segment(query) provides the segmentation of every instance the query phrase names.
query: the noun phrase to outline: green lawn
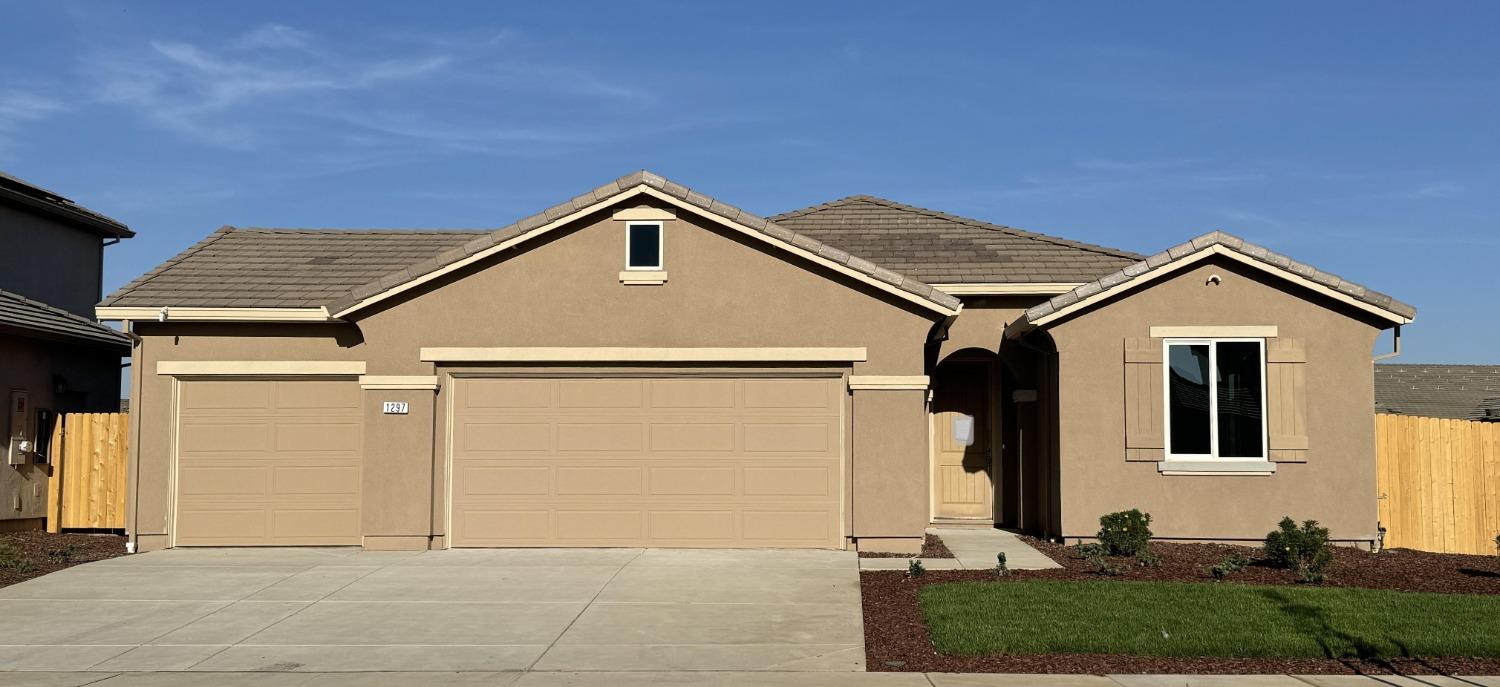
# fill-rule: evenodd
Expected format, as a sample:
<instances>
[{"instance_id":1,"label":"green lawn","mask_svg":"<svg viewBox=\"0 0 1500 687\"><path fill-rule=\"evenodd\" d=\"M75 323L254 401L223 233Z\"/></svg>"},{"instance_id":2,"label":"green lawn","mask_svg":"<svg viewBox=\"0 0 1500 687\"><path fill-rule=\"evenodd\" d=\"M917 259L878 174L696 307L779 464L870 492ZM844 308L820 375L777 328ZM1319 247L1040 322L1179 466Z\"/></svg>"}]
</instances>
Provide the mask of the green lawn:
<instances>
[{"instance_id":1,"label":"green lawn","mask_svg":"<svg viewBox=\"0 0 1500 687\"><path fill-rule=\"evenodd\" d=\"M1100 653L1171 656L1387 658L1391 657L1500 656L1500 596L1421 594L1366 589L1139 582L1036 582L974 582L935 584L922 588L919 601L935 645L942 653L962 655L1064 653Z\"/></svg>"}]
</instances>

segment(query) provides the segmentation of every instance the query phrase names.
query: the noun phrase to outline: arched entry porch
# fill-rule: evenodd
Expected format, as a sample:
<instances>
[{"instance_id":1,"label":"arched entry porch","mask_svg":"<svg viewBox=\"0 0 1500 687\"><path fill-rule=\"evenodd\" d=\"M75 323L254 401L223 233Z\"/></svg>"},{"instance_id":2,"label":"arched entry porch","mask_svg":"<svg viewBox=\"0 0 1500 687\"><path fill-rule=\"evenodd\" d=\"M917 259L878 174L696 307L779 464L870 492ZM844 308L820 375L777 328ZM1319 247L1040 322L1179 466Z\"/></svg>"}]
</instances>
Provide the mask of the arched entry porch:
<instances>
[{"instance_id":1,"label":"arched entry porch","mask_svg":"<svg viewBox=\"0 0 1500 687\"><path fill-rule=\"evenodd\" d=\"M932 446L930 483L932 522L937 523L995 523L998 511L996 496L1001 492L997 488L1000 424L998 396L1001 370L998 355L985 349L970 348L954 352L938 363L933 374L933 395L930 410Z\"/></svg>"}]
</instances>

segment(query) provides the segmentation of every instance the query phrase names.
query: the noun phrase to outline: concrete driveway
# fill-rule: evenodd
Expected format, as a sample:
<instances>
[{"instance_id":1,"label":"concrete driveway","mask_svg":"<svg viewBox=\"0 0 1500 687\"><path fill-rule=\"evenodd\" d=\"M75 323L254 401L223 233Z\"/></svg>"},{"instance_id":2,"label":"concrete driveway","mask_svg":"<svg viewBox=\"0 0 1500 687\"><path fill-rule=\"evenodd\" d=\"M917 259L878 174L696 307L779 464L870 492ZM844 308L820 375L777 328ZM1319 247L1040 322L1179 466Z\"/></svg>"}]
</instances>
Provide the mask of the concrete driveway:
<instances>
[{"instance_id":1,"label":"concrete driveway","mask_svg":"<svg viewBox=\"0 0 1500 687\"><path fill-rule=\"evenodd\" d=\"M463 550L428 552L367 552L337 549L183 549L143 554L83 565L0 590L0 616L8 629L0 639L0 670L55 671L220 671L327 672L350 671L861 671L864 666L857 560L852 552L819 551L599 549L583 550Z\"/></svg>"}]
</instances>

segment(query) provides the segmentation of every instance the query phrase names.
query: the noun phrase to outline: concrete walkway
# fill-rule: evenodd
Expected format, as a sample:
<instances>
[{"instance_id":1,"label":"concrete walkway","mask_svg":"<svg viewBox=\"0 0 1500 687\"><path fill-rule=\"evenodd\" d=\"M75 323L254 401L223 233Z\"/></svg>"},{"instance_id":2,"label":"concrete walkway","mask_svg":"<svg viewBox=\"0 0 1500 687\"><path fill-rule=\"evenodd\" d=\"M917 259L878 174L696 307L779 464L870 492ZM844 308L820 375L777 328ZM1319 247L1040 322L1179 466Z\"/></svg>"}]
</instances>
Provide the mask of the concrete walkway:
<instances>
[{"instance_id":1,"label":"concrete walkway","mask_svg":"<svg viewBox=\"0 0 1500 687\"><path fill-rule=\"evenodd\" d=\"M1003 530L976 527L972 528L934 528L926 531L940 537L954 555L953 559L922 558L923 566L929 570L958 569L993 569L997 562L997 553L1006 552L1008 567L1013 570L1049 569L1062 567L1044 554L1022 541L1014 534ZM866 558L859 561L861 570L907 570L909 563L908 558Z\"/></svg>"},{"instance_id":2,"label":"concrete walkway","mask_svg":"<svg viewBox=\"0 0 1500 687\"><path fill-rule=\"evenodd\" d=\"M679 687L705 685L729 687L1307 687L1500 687L1500 677L1301 676L1275 675L1226 676L1161 675L1013 675L918 673L696 672L489 672L463 673L427 672L303 673L123 673L76 672L70 673L0 673L0 685L7 687L183 687L187 686L260 687L442 687L454 686L537 687Z\"/></svg>"},{"instance_id":3,"label":"concrete walkway","mask_svg":"<svg viewBox=\"0 0 1500 687\"><path fill-rule=\"evenodd\" d=\"M0 590L0 616L8 629L0 637L0 671L169 671L276 672L409 671L863 671L863 634L855 553L827 551L579 549L569 550L463 550L424 552L369 552L335 549L255 549L165 550L82 565ZM13 683L17 674L0 674L0 686ZM169 678L193 685L203 677ZM128 677L111 684L147 684Z\"/></svg>"}]
</instances>

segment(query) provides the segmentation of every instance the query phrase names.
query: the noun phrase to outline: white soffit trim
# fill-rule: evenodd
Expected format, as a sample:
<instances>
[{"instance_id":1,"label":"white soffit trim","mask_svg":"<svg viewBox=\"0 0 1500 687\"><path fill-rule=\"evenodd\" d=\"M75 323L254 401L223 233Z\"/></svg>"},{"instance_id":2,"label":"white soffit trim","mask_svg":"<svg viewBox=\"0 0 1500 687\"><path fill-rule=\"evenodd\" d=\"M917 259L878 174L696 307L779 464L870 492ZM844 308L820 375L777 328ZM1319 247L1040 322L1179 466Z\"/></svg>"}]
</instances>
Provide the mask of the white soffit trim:
<instances>
[{"instance_id":1,"label":"white soffit trim","mask_svg":"<svg viewBox=\"0 0 1500 687\"><path fill-rule=\"evenodd\" d=\"M140 321L194 321L203 322L226 321L261 322L310 322L333 321L326 308L269 308L151 307L130 306L126 307L101 306L96 308L96 317L101 320Z\"/></svg>"},{"instance_id":2,"label":"white soffit trim","mask_svg":"<svg viewBox=\"0 0 1500 687\"><path fill-rule=\"evenodd\" d=\"M1279 328L1275 325L1253 325L1249 326L1150 326L1150 338L1228 338L1232 337L1247 338L1277 338Z\"/></svg>"},{"instance_id":3,"label":"white soffit trim","mask_svg":"<svg viewBox=\"0 0 1500 687\"><path fill-rule=\"evenodd\" d=\"M1216 244L1140 275L1117 287L1097 293L1051 313L1029 324L1033 326L1042 326L1102 301L1113 298L1183 269L1214 255L1221 255L1294 283L1397 324L1410 324L1413 320L1360 300L1281 268L1255 259L1220 245Z\"/></svg>"},{"instance_id":4,"label":"white soffit trim","mask_svg":"<svg viewBox=\"0 0 1500 687\"><path fill-rule=\"evenodd\" d=\"M848 383L850 390L926 390L930 384L930 378L924 375L912 376L850 375Z\"/></svg>"},{"instance_id":5,"label":"white soffit trim","mask_svg":"<svg viewBox=\"0 0 1500 687\"><path fill-rule=\"evenodd\" d=\"M930 284L935 288L952 296L1016 295L1056 295L1069 292L1083 283L954 283L952 284Z\"/></svg>"},{"instance_id":6,"label":"white soffit trim","mask_svg":"<svg viewBox=\"0 0 1500 687\"><path fill-rule=\"evenodd\" d=\"M364 375L366 365L365 361L158 361L156 374L185 376L194 375L225 375L264 376L297 375L353 376Z\"/></svg>"},{"instance_id":7,"label":"white soffit trim","mask_svg":"<svg viewBox=\"0 0 1500 687\"><path fill-rule=\"evenodd\" d=\"M594 363L605 362L857 362L867 360L866 348L697 348L551 347L451 348L425 348L420 349L420 360L428 362L560 362Z\"/></svg>"},{"instance_id":8,"label":"white soffit trim","mask_svg":"<svg viewBox=\"0 0 1500 687\"><path fill-rule=\"evenodd\" d=\"M613 220L636 221L665 221L675 219L676 215L675 209L667 208L641 207L617 209L613 214Z\"/></svg>"},{"instance_id":9,"label":"white soffit trim","mask_svg":"<svg viewBox=\"0 0 1500 687\"><path fill-rule=\"evenodd\" d=\"M400 376L378 375L367 375L359 377L359 383L362 388L368 390L438 390L438 378L434 376Z\"/></svg>"},{"instance_id":10,"label":"white soffit trim","mask_svg":"<svg viewBox=\"0 0 1500 687\"><path fill-rule=\"evenodd\" d=\"M705 218L845 275L911 302L948 316L956 315L960 310L947 308L896 286L827 259L814 253L751 229L663 193L643 183L600 202L575 211L503 242L380 293L371 296L334 314L335 318L343 318L352 313L487 258L507 249L596 212L601 208L642 195L647 195L692 212Z\"/></svg>"}]
</instances>

